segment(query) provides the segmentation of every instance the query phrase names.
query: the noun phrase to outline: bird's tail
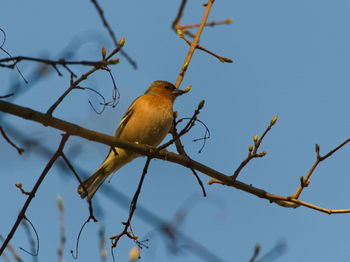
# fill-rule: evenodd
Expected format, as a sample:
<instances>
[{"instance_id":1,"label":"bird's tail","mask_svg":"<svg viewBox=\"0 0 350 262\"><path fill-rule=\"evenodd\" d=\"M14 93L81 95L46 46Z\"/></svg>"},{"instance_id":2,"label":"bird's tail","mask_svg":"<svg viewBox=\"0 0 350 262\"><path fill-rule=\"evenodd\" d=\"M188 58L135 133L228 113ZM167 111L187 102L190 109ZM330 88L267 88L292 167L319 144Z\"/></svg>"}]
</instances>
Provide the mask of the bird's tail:
<instances>
[{"instance_id":1,"label":"bird's tail","mask_svg":"<svg viewBox=\"0 0 350 262\"><path fill-rule=\"evenodd\" d=\"M77 190L81 198L85 198L86 197L89 199L91 199L100 186L101 186L109 174L107 176L104 171L104 169L102 166L97 170L86 180L80 185L78 186L78 190Z\"/></svg>"},{"instance_id":2,"label":"bird's tail","mask_svg":"<svg viewBox=\"0 0 350 262\"><path fill-rule=\"evenodd\" d=\"M103 183L108 176L136 157L122 149L117 148L116 150L111 150L107 157L98 169L86 180L80 185L79 185L77 190L81 198L86 198L91 199L96 192Z\"/></svg>"}]
</instances>

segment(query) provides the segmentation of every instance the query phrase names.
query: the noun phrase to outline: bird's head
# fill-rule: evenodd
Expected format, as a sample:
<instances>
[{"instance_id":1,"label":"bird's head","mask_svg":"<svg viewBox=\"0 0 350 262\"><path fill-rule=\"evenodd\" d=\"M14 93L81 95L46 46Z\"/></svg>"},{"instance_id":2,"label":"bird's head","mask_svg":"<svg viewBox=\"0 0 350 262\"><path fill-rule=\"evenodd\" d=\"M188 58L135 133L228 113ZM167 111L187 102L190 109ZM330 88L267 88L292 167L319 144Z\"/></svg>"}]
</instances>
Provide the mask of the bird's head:
<instances>
[{"instance_id":1,"label":"bird's head","mask_svg":"<svg viewBox=\"0 0 350 262\"><path fill-rule=\"evenodd\" d=\"M185 93L185 91L178 89L171 83L166 81L157 80L152 83L145 93L146 94L150 94L158 96L170 98L171 100L175 100L176 97L181 95Z\"/></svg>"}]
</instances>

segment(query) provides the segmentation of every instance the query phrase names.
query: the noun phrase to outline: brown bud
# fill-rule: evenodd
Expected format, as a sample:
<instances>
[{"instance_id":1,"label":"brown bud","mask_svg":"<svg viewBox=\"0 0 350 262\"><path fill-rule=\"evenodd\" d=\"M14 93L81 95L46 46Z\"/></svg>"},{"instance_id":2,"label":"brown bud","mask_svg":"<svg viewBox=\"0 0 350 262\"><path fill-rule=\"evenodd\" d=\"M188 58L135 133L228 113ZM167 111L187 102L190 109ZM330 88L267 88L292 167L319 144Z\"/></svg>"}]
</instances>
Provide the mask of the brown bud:
<instances>
[{"instance_id":1,"label":"brown bud","mask_svg":"<svg viewBox=\"0 0 350 262\"><path fill-rule=\"evenodd\" d=\"M253 146L251 145L250 144L248 148L249 152L252 152L253 150Z\"/></svg>"},{"instance_id":2,"label":"brown bud","mask_svg":"<svg viewBox=\"0 0 350 262\"><path fill-rule=\"evenodd\" d=\"M176 31L180 38L183 38L184 37L183 32L182 30L178 29Z\"/></svg>"},{"instance_id":3,"label":"brown bud","mask_svg":"<svg viewBox=\"0 0 350 262\"><path fill-rule=\"evenodd\" d=\"M104 48L103 46L101 51L103 59L106 57L106 53L107 51L105 47Z\"/></svg>"},{"instance_id":4,"label":"brown bud","mask_svg":"<svg viewBox=\"0 0 350 262\"><path fill-rule=\"evenodd\" d=\"M317 145L316 143L315 148L316 153L319 153L320 152L320 148L318 144Z\"/></svg>"},{"instance_id":5,"label":"brown bud","mask_svg":"<svg viewBox=\"0 0 350 262\"><path fill-rule=\"evenodd\" d=\"M224 22L228 24L231 24L233 21L233 19L231 18L227 19L224 21Z\"/></svg>"},{"instance_id":6,"label":"brown bud","mask_svg":"<svg viewBox=\"0 0 350 262\"><path fill-rule=\"evenodd\" d=\"M192 85L188 85L190 86L187 86L184 90L185 93L189 92L192 88Z\"/></svg>"},{"instance_id":7,"label":"brown bud","mask_svg":"<svg viewBox=\"0 0 350 262\"><path fill-rule=\"evenodd\" d=\"M113 58L108 62L111 64L115 64L119 63L120 60L117 58Z\"/></svg>"},{"instance_id":8,"label":"brown bud","mask_svg":"<svg viewBox=\"0 0 350 262\"><path fill-rule=\"evenodd\" d=\"M224 62L228 63L232 63L234 61L228 58L223 57L219 57L219 59L222 63L226 63Z\"/></svg>"},{"instance_id":9,"label":"brown bud","mask_svg":"<svg viewBox=\"0 0 350 262\"><path fill-rule=\"evenodd\" d=\"M260 153L261 158L262 157L266 156L267 152L265 151L264 151Z\"/></svg>"},{"instance_id":10,"label":"brown bud","mask_svg":"<svg viewBox=\"0 0 350 262\"><path fill-rule=\"evenodd\" d=\"M202 100L198 105L198 108L196 109L200 110L204 107L205 101L206 100Z\"/></svg>"},{"instance_id":11,"label":"brown bud","mask_svg":"<svg viewBox=\"0 0 350 262\"><path fill-rule=\"evenodd\" d=\"M271 121L271 123L270 121L271 125L273 125L277 122L278 116L274 116Z\"/></svg>"},{"instance_id":12,"label":"brown bud","mask_svg":"<svg viewBox=\"0 0 350 262\"><path fill-rule=\"evenodd\" d=\"M118 45L119 47L123 47L123 46L125 43L125 37L122 37L119 41Z\"/></svg>"}]
</instances>

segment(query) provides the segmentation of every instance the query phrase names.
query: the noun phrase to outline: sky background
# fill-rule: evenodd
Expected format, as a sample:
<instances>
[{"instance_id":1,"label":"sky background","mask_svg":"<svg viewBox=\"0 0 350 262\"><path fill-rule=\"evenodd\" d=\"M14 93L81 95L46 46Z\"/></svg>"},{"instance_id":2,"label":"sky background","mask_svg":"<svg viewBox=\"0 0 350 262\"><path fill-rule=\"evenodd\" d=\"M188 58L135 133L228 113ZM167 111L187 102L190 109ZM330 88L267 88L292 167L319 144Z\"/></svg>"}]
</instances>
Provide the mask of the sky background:
<instances>
[{"instance_id":1,"label":"sky background","mask_svg":"<svg viewBox=\"0 0 350 262\"><path fill-rule=\"evenodd\" d=\"M190 117L200 101L204 99L206 103L199 117L210 128L211 136L201 154L197 154L202 144L191 140L203 136L204 130L199 124L183 139L188 153L194 159L228 175L232 174L245 157L253 135L262 133L274 115L278 115L278 121L262 144L261 149L267 151L266 157L252 161L238 178L242 181L273 193L287 196L293 194L299 184L299 177L305 175L315 160L314 145L319 142L323 155L349 137L350 129L349 112L350 82L350 36L349 1L301 0L290 1L280 0L239 0L235 1L215 1L208 21L232 18L234 24L205 28L200 43L211 51L234 60L232 64L222 63L208 54L196 51L181 87L194 86L190 92L176 101L175 108L181 117ZM274 261L348 261L350 254L350 242L349 215L328 215L302 207L295 209L286 209L236 189L217 185L205 186L208 196L203 199L200 187L188 169L155 159L151 164L139 201L140 205L166 221L173 221L177 212L185 208L187 216L178 229L208 249L223 261L248 261L257 242L262 246L263 255L281 242L287 249ZM137 63L138 69L134 70L120 54L121 63L111 68L121 95L119 103L115 108L107 108L102 115L97 115L88 104L89 99L97 107L100 100L92 91L73 91L56 110L54 116L90 129L112 135L129 104L155 80L175 81L188 49L188 45L171 30L171 24L177 12L179 1L100 1L106 16L117 36L126 38L125 50ZM7 38L4 48L14 56L21 55L57 59L67 55L67 48L74 51L73 60L100 60L102 45L112 51L112 43L91 1L31 1L3 0L0 10L0 28L6 32ZM57 165L47 176L26 214L35 226L40 238L39 261L56 260L59 243L59 225L56 196L61 194L65 208L65 226L67 241L64 255L65 261L74 261L68 251L74 248L79 229L88 216L87 204L76 193L77 183L70 172ZM0 234L6 237L26 199L13 184L20 183L29 191L53 153L38 155L34 145L22 156L0 138L0 207ZM345 147L320 165L312 176L310 186L304 190L300 199L326 208L336 209L350 208L349 188L350 182L349 147ZM16 70L0 69L1 96L19 82L19 91L8 101L45 112L69 86L69 75L62 67L63 78L52 71L38 82L30 76L38 64L23 62L18 65L29 82L26 86ZM123 200L124 207L106 197L106 188L95 195L96 215L101 222L88 224L81 235L78 261L99 261L97 233L101 226L105 227L107 237L122 231L120 222L126 220L128 202ZM193 252L185 249L175 254L169 251L167 241L158 233L156 224L148 224L144 217L137 216L133 221L133 229L140 239L149 238L148 247L141 252L142 261L203 261ZM53 152L57 149L61 132L13 116L0 114L0 122L19 145L22 137L36 140ZM106 146L72 136L64 149L81 175L92 173L109 152ZM119 171L108 185L129 198L133 196L146 158L139 158ZM98 72L80 85L96 89L109 99L112 92L111 80L107 72ZM189 1L182 24L199 23L204 10L199 1ZM24 229L20 227L11 242L25 262L32 259L18 247L30 249ZM129 251L135 244L124 237L115 251L117 261L127 261ZM88 67L70 67L78 75L87 71ZM205 184L210 178L201 174L201 178ZM112 261L107 241L108 261ZM188 245L180 239L179 246ZM14 129L23 132L15 136ZM0 57L8 57L3 52Z\"/></svg>"}]
</instances>

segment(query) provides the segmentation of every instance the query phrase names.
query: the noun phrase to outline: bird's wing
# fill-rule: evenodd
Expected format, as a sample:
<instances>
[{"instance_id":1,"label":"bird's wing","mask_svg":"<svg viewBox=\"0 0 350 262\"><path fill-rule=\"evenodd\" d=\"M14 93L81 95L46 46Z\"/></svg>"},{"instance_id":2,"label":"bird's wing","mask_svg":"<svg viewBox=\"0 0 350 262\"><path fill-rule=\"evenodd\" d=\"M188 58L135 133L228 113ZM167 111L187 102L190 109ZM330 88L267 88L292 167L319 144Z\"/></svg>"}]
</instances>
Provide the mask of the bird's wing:
<instances>
[{"instance_id":1,"label":"bird's wing","mask_svg":"<svg viewBox=\"0 0 350 262\"><path fill-rule=\"evenodd\" d=\"M118 127L116 131L114 136L115 138L119 138L122 132L127 124L129 120L133 114L136 102L139 99L136 99L129 107L127 111L124 116L120 122Z\"/></svg>"},{"instance_id":2,"label":"bird's wing","mask_svg":"<svg viewBox=\"0 0 350 262\"><path fill-rule=\"evenodd\" d=\"M114 136L115 138L119 138L123 130L128 122L128 121L131 117L133 114L135 105L134 107L134 105L137 99L129 106L129 107L127 111L122 119L119 124ZM118 154L116 150L111 147L108 154L103 163L107 160L111 153L113 152L114 156L115 156Z\"/></svg>"}]
</instances>

